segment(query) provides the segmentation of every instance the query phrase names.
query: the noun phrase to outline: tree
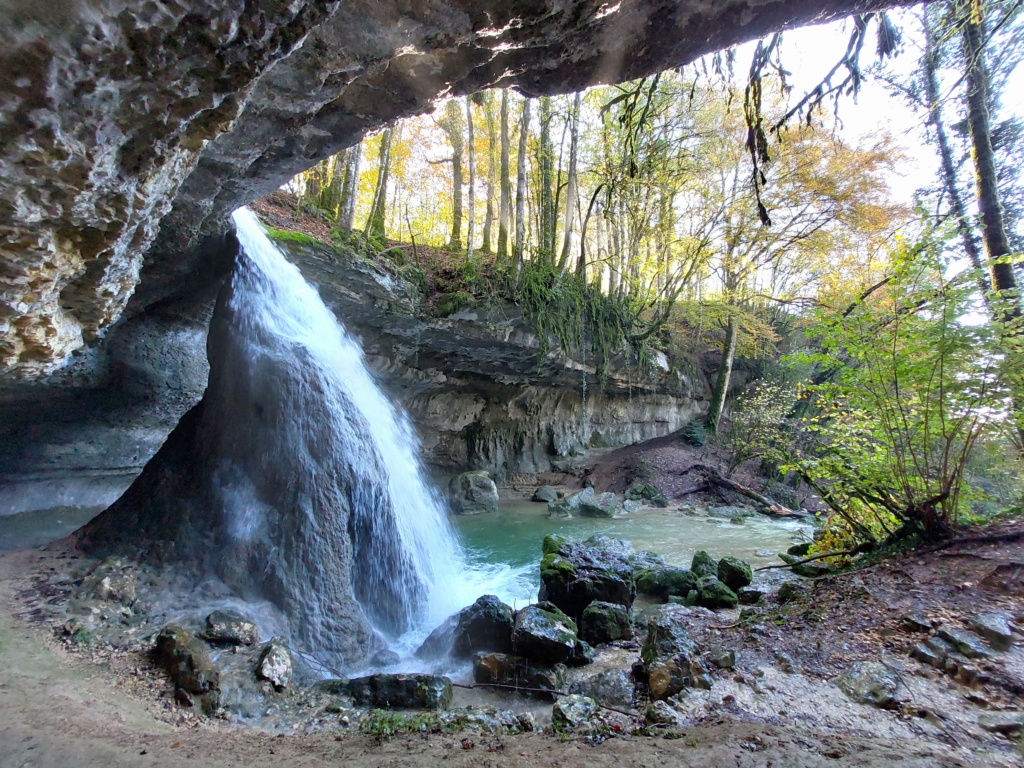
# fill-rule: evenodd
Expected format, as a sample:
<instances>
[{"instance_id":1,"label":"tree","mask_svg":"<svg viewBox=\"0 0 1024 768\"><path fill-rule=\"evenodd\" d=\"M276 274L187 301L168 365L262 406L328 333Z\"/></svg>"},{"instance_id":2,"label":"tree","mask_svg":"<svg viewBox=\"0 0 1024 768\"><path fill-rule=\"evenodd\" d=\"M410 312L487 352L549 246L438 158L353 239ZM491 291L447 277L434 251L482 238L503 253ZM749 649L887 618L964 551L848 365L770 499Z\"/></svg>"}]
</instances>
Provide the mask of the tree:
<instances>
[{"instance_id":1,"label":"tree","mask_svg":"<svg viewBox=\"0 0 1024 768\"><path fill-rule=\"evenodd\" d=\"M527 188L527 142L530 118L530 99L525 99L523 104L519 128L519 139L517 167L516 222L516 234L514 252L517 275L521 270L523 265L526 234L526 224L525 207Z\"/></svg>"},{"instance_id":2,"label":"tree","mask_svg":"<svg viewBox=\"0 0 1024 768\"><path fill-rule=\"evenodd\" d=\"M452 175L453 205L451 233L448 242L449 250L458 251L462 249L461 233L462 213L462 185L463 135L461 109L459 102L455 99L450 99L446 104L443 118L439 123L445 133L452 150L452 156L450 160L452 168Z\"/></svg>"},{"instance_id":3,"label":"tree","mask_svg":"<svg viewBox=\"0 0 1024 768\"><path fill-rule=\"evenodd\" d=\"M467 257L467 261L473 262L475 211L475 163L473 111L471 97L467 96L465 101L468 147L468 167L469 175L468 198Z\"/></svg>"},{"instance_id":4,"label":"tree","mask_svg":"<svg viewBox=\"0 0 1024 768\"><path fill-rule=\"evenodd\" d=\"M540 133L538 162L540 171L539 208L539 236L538 251L544 258L553 259L554 255L555 225L555 207L552 187L554 167L554 150L551 138L550 128L553 117L551 97L545 96L540 98Z\"/></svg>"},{"instance_id":5,"label":"tree","mask_svg":"<svg viewBox=\"0 0 1024 768\"><path fill-rule=\"evenodd\" d=\"M492 253L492 227L494 219L494 202L497 173L496 147L497 143L496 129L494 113L494 91L489 91L484 96L485 113L488 147L488 170L486 192L486 207L482 238L482 250L487 253Z\"/></svg>"},{"instance_id":6,"label":"tree","mask_svg":"<svg viewBox=\"0 0 1024 768\"><path fill-rule=\"evenodd\" d=\"M510 160L510 152L508 104L508 89L502 89L500 113L500 181L499 226L497 252L500 257L508 257L509 228L511 212L511 188L509 164Z\"/></svg>"},{"instance_id":7,"label":"tree","mask_svg":"<svg viewBox=\"0 0 1024 768\"><path fill-rule=\"evenodd\" d=\"M386 233L387 189L391 166L392 156L392 145L398 128L390 126L382 132L379 156L378 176L371 207L365 231L366 237L380 247L385 243Z\"/></svg>"},{"instance_id":8,"label":"tree","mask_svg":"<svg viewBox=\"0 0 1024 768\"><path fill-rule=\"evenodd\" d=\"M362 141L347 150L344 171L344 178L338 210L338 224L348 230L353 230L355 223L355 215L358 192L359 175L362 151Z\"/></svg>"},{"instance_id":9,"label":"tree","mask_svg":"<svg viewBox=\"0 0 1024 768\"><path fill-rule=\"evenodd\" d=\"M570 149L565 206L564 225L564 239L559 264L559 272L564 274L568 266L571 254L572 244L572 238L578 193L578 173L580 118L580 110L582 94L577 92L574 98L573 105L570 115Z\"/></svg>"}]
</instances>

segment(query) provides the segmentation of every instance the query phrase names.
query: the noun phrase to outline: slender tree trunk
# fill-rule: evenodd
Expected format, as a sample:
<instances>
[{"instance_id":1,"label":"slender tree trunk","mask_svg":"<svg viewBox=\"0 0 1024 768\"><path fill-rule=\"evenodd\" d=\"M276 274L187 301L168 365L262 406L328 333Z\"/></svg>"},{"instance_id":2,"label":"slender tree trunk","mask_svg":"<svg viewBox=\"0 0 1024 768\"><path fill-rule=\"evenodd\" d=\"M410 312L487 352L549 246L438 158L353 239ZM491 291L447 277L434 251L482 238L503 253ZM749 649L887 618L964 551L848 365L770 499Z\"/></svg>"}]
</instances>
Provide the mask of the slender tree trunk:
<instances>
[{"instance_id":1,"label":"slender tree trunk","mask_svg":"<svg viewBox=\"0 0 1024 768\"><path fill-rule=\"evenodd\" d=\"M572 247L572 231L574 226L578 192L578 181L577 174L580 107L581 103L581 93L577 92L574 99L571 115L569 167L568 169L565 214L564 220L565 224L564 238L559 266L560 273L566 272L571 255Z\"/></svg>"},{"instance_id":2,"label":"slender tree trunk","mask_svg":"<svg viewBox=\"0 0 1024 768\"><path fill-rule=\"evenodd\" d=\"M516 216L515 261L517 274L521 271L524 260L525 238L525 227L526 221L525 210L527 187L527 145L530 117L531 100L525 99L523 105L519 128L520 133L519 138L517 165Z\"/></svg>"},{"instance_id":3,"label":"slender tree trunk","mask_svg":"<svg viewBox=\"0 0 1024 768\"><path fill-rule=\"evenodd\" d=\"M386 229L387 188L391 165L391 149L394 136L395 127L388 127L382 134L379 158L379 172L372 205L368 219L365 232L368 239L375 242L377 247L383 246L386 238Z\"/></svg>"},{"instance_id":4,"label":"slender tree trunk","mask_svg":"<svg viewBox=\"0 0 1024 768\"><path fill-rule=\"evenodd\" d=\"M539 155L540 177L540 205L539 250L542 256L552 263L554 258L555 217L555 207L552 187L554 166L554 151L550 131L552 116L551 97L545 96L540 98L540 142Z\"/></svg>"},{"instance_id":5,"label":"slender tree trunk","mask_svg":"<svg viewBox=\"0 0 1024 768\"><path fill-rule=\"evenodd\" d=\"M508 89L502 89L502 97L500 111L500 190L499 213L499 226L497 252L500 257L508 257L509 231L511 212L511 188L509 162L510 149L508 113Z\"/></svg>"},{"instance_id":6,"label":"slender tree trunk","mask_svg":"<svg viewBox=\"0 0 1024 768\"><path fill-rule=\"evenodd\" d=\"M468 198L467 254L467 261L473 262L475 210L475 168L474 129L471 97L467 96L465 100L468 144L468 169L469 175Z\"/></svg>"},{"instance_id":7,"label":"slender tree trunk","mask_svg":"<svg viewBox=\"0 0 1024 768\"><path fill-rule=\"evenodd\" d=\"M492 253L492 230L494 218L494 208L495 188L497 181L497 166L496 149L497 145L496 128L494 112L494 93L491 91L486 94L485 108L486 126L488 142L488 168L485 217L482 235L483 239L482 250L487 253Z\"/></svg>"},{"instance_id":8,"label":"slender tree trunk","mask_svg":"<svg viewBox=\"0 0 1024 768\"><path fill-rule=\"evenodd\" d=\"M348 149L333 156L330 160L330 182L324 192L322 210L330 213L332 219L336 219L338 209L340 202L345 167Z\"/></svg>"},{"instance_id":9,"label":"slender tree trunk","mask_svg":"<svg viewBox=\"0 0 1024 768\"><path fill-rule=\"evenodd\" d=\"M355 225L355 213L358 194L358 188L362 148L362 141L347 150L347 161L345 167L341 201L339 205L339 216L338 223L343 227L351 231Z\"/></svg>"},{"instance_id":10,"label":"slender tree trunk","mask_svg":"<svg viewBox=\"0 0 1024 768\"><path fill-rule=\"evenodd\" d=\"M717 435L721 417L723 412L730 381L737 343L738 331L734 313L730 311L726 329L726 334L721 363L716 380L705 424L707 431Z\"/></svg>"},{"instance_id":11,"label":"slender tree trunk","mask_svg":"<svg viewBox=\"0 0 1024 768\"><path fill-rule=\"evenodd\" d=\"M464 146L461 111L460 103L455 99L450 99L446 105L444 118L441 122L442 127L446 134L453 151L451 163L453 184L453 213L452 228L447 247L451 251L461 251L462 247L461 236L462 212L462 160Z\"/></svg>"},{"instance_id":12,"label":"slender tree trunk","mask_svg":"<svg viewBox=\"0 0 1024 768\"><path fill-rule=\"evenodd\" d=\"M982 255L972 227L968 219L965 205L961 196L956 176L956 169L942 114L942 107L937 74L939 52L934 39L934 31L926 8L924 25L925 31L924 77L925 100L930 122L935 132L943 183L965 252L978 275L979 287L987 304L990 285L985 276Z\"/></svg>"},{"instance_id":13,"label":"slender tree trunk","mask_svg":"<svg viewBox=\"0 0 1024 768\"><path fill-rule=\"evenodd\" d=\"M966 65L967 118L972 148L978 205L985 249L990 264L993 293L992 307L1006 358L1002 370L1010 386L1020 451L1024 453L1024 334L1020 298L1013 266L1006 257L1011 254L999 193L995 157L992 143L989 110L989 77L984 56L984 9L982 0L961 0L959 7L963 13L962 36Z\"/></svg>"},{"instance_id":14,"label":"slender tree trunk","mask_svg":"<svg viewBox=\"0 0 1024 768\"><path fill-rule=\"evenodd\" d=\"M319 163L306 171L305 175L306 181L303 199L305 206L319 209L322 191L322 174L320 165Z\"/></svg>"}]
</instances>

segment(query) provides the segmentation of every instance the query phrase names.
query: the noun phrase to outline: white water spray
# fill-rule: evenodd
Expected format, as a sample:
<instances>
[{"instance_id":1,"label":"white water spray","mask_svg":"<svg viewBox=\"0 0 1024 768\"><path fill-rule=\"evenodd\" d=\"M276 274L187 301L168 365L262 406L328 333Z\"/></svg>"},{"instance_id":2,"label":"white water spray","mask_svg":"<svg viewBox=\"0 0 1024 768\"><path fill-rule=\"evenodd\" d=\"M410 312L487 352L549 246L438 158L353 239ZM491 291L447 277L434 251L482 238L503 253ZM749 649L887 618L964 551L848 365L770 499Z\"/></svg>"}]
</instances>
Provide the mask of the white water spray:
<instances>
[{"instance_id":1,"label":"white water spray","mask_svg":"<svg viewBox=\"0 0 1024 768\"><path fill-rule=\"evenodd\" d=\"M295 464L295 473L315 473L324 466L343 466L341 488L326 488L324 492L347 494L348 522L354 553L351 580L356 597L374 627L404 656L430 629L486 591L500 591L507 574L469 569L461 547L447 519L446 508L424 476L417 458L418 444L406 416L389 401L366 368L361 350L301 274L268 239L252 211L241 209L232 215L244 255L233 274L228 308L244 338L245 353L252 358L295 355L295 365L305 367L296 399L315 398L316 408L286 407L278 414L273 461ZM226 467L223 498L236 497L241 503L227 503L226 513L236 515L230 527L240 539L261 535L259 504L246 500L246 482L230 481L231 467ZM330 615L331 605L310 604L311 619ZM285 587L298 593L315 592L317 584L290 584ZM329 421L326 437L322 424L310 425L309 418ZM332 521L305 520L306 530ZM311 535L304 530L300 544L306 547ZM315 571L308 578L315 582L320 576Z\"/></svg>"}]
</instances>

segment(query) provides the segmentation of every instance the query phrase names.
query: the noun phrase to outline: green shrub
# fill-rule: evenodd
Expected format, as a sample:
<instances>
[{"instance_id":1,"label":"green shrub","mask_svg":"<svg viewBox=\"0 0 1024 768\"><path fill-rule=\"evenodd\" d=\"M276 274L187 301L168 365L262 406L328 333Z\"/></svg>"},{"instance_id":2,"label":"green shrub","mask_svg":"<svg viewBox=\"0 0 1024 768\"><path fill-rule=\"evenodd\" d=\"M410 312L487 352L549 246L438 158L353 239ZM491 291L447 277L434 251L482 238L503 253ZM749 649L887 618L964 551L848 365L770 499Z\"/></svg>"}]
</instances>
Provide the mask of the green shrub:
<instances>
[{"instance_id":1,"label":"green shrub","mask_svg":"<svg viewBox=\"0 0 1024 768\"><path fill-rule=\"evenodd\" d=\"M683 426L680 432L680 440L686 445L693 447L701 447L706 444L707 436L703 420L697 418L693 418Z\"/></svg>"}]
</instances>

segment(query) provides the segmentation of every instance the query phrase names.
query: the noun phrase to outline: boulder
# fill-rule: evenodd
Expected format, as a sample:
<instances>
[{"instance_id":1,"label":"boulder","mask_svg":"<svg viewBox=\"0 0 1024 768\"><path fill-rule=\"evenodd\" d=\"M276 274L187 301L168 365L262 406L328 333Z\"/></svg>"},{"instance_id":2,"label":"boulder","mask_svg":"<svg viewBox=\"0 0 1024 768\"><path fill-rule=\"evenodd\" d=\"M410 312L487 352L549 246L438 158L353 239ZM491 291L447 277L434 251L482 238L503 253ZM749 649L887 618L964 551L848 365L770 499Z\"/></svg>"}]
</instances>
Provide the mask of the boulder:
<instances>
[{"instance_id":1,"label":"boulder","mask_svg":"<svg viewBox=\"0 0 1024 768\"><path fill-rule=\"evenodd\" d=\"M689 569L666 566L661 566L645 569L636 573L636 591L664 600L672 596L685 597L691 590L699 588L699 578Z\"/></svg>"},{"instance_id":2,"label":"boulder","mask_svg":"<svg viewBox=\"0 0 1024 768\"><path fill-rule=\"evenodd\" d=\"M559 663L575 665L589 663L592 659L592 651L577 637L577 624L551 603L542 602L524 608L517 612L512 638L512 643L518 654L532 662L547 665Z\"/></svg>"},{"instance_id":3,"label":"boulder","mask_svg":"<svg viewBox=\"0 0 1024 768\"><path fill-rule=\"evenodd\" d=\"M902 685L898 676L880 663L859 661L854 663L836 679L836 685L854 702L872 705L882 709L891 709L899 704L898 695Z\"/></svg>"},{"instance_id":4,"label":"boulder","mask_svg":"<svg viewBox=\"0 0 1024 768\"><path fill-rule=\"evenodd\" d=\"M628 610L622 606L602 601L595 601L584 609L579 626L579 636L588 643L593 645L632 638L633 633L632 622Z\"/></svg>"},{"instance_id":5,"label":"boulder","mask_svg":"<svg viewBox=\"0 0 1024 768\"><path fill-rule=\"evenodd\" d=\"M803 543L796 544L788 548L787 553L789 555L798 558L803 558L807 557L813 545L813 542L801 542Z\"/></svg>"},{"instance_id":6,"label":"boulder","mask_svg":"<svg viewBox=\"0 0 1024 768\"><path fill-rule=\"evenodd\" d=\"M753 605L757 604L762 600L764 593L762 590L750 586L740 588L737 592L737 596L741 604L746 605Z\"/></svg>"},{"instance_id":7,"label":"boulder","mask_svg":"<svg viewBox=\"0 0 1024 768\"><path fill-rule=\"evenodd\" d=\"M636 481L625 491L625 499L629 501L641 502L645 502L654 507L664 508L668 506L668 499L661 493L657 487L649 483L644 483L640 481Z\"/></svg>"},{"instance_id":8,"label":"boulder","mask_svg":"<svg viewBox=\"0 0 1024 768\"><path fill-rule=\"evenodd\" d=\"M683 724L683 718L681 714L674 709L664 700L651 701L645 712L645 722L649 725L662 725L677 726Z\"/></svg>"},{"instance_id":9,"label":"boulder","mask_svg":"<svg viewBox=\"0 0 1024 768\"><path fill-rule=\"evenodd\" d=\"M577 727L598 713L600 708L596 701L586 696L575 694L571 694L557 698L552 709L552 724L556 730L565 730Z\"/></svg>"},{"instance_id":10,"label":"boulder","mask_svg":"<svg viewBox=\"0 0 1024 768\"><path fill-rule=\"evenodd\" d=\"M577 505L580 515L587 517L611 518L619 511L620 505L619 499L615 494L608 492L596 494L592 487L579 492Z\"/></svg>"},{"instance_id":11,"label":"boulder","mask_svg":"<svg viewBox=\"0 0 1024 768\"><path fill-rule=\"evenodd\" d=\"M449 618L432 632L416 652L416 656L423 658L436 658L451 653L457 657L468 658L479 651L511 652L514 615L512 608L492 595L483 595L471 605Z\"/></svg>"},{"instance_id":12,"label":"boulder","mask_svg":"<svg viewBox=\"0 0 1024 768\"><path fill-rule=\"evenodd\" d=\"M553 698L556 691L562 690L567 670L565 664L555 664L548 668L532 664L522 657L498 653L481 653L474 656L473 663L473 674L475 682L483 684L494 684L524 689L526 694L540 697Z\"/></svg>"},{"instance_id":13,"label":"boulder","mask_svg":"<svg viewBox=\"0 0 1024 768\"><path fill-rule=\"evenodd\" d=\"M161 630L156 639L154 657L157 664L166 670L177 688L189 693L206 694L215 690L218 686L219 676L211 661L207 646L190 632L178 626L168 625Z\"/></svg>"},{"instance_id":14,"label":"boulder","mask_svg":"<svg viewBox=\"0 0 1024 768\"><path fill-rule=\"evenodd\" d=\"M240 613L232 610L215 610L206 617L204 629L201 634L203 638L212 643L221 643L231 645L252 645L258 642L258 632L255 623Z\"/></svg>"},{"instance_id":15,"label":"boulder","mask_svg":"<svg viewBox=\"0 0 1024 768\"><path fill-rule=\"evenodd\" d=\"M646 666L647 682L651 700L661 700L676 695L688 687L711 689L711 680L701 660L698 648L688 635L680 609L669 605L648 619L647 636L641 650L641 658Z\"/></svg>"},{"instance_id":16,"label":"boulder","mask_svg":"<svg viewBox=\"0 0 1024 768\"><path fill-rule=\"evenodd\" d=\"M568 540L564 537L554 534L547 534L542 542L542 555L558 554L561 548L567 544Z\"/></svg>"},{"instance_id":17,"label":"boulder","mask_svg":"<svg viewBox=\"0 0 1024 768\"><path fill-rule=\"evenodd\" d=\"M734 608L738 603L738 597L726 584L713 577L704 577L700 582L697 604L710 609L725 608Z\"/></svg>"},{"instance_id":18,"label":"boulder","mask_svg":"<svg viewBox=\"0 0 1024 768\"><path fill-rule=\"evenodd\" d=\"M692 560L690 570L699 578L710 576L717 577L718 563L705 551L701 550L696 552Z\"/></svg>"},{"instance_id":19,"label":"boulder","mask_svg":"<svg viewBox=\"0 0 1024 768\"><path fill-rule=\"evenodd\" d=\"M634 708L635 684L629 671L620 669L610 669L574 681L568 689L570 693L588 696L600 703L626 709Z\"/></svg>"},{"instance_id":20,"label":"boulder","mask_svg":"<svg viewBox=\"0 0 1024 768\"><path fill-rule=\"evenodd\" d=\"M558 493L556 489L549 485L542 485L535 490L532 496L531 500L535 502L555 502L558 498Z\"/></svg>"},{"instance_id":21,"label":"boulder","mask_svg":"<svg viewBox=\"0 0 1024 768\"><path fill-rule=\"evenodd\" d=\"M614 548L605 549L574 542L563 542L555 552L550 552L543 557L540 569L541 584L539 596L542 601L550 601L575 620L581 619L583 610L596 600L617 604L629 609L635 597L635 587L629 555Z\"/></svg>"},{"instance_id":22,"label":"boulder","mask_svg":"<svg viewBox=\"0 0 1024 768\"><path fill-rule=\"evenodd\" d=\"M385 674L381 673L353 679L348 683L348 690L354 702L361 706L384 708L445 709L449 706L452 696L452 687L450 679L446 677L423 674Z\"/></svg>"},{"instance_id":23,"label":"boulder","mask_svg":"<svg viewBox=\"0 0 1024 768\"><path fill-rule=\"evenodd\" d=\"M720 669L726 670L733 669L735 665L736 656L734 651L726 649L717 649L709 652L708 659L712 665Z\"/></svg>"},{"instance_id":24,"label":"boulder","mask_svg":"<svg viewBox=\"0 0 1024 768\"><path fill-rule=\"evenodd\" d=\"M487 471L473 471L459 474L452 478L448 486L449 499L453 510L456 514L469 515L496 512L499 499L497 487Z\"/></svg>"},{"instance_id":25,"label":"boulder","mask_svg":"<svg viewBox=\"0 0 1024 768\"><path fill-rule=\"evenodd\" d=\"M275 637L265 646L260 656L257 666L257 677L269 681L277 691L285 689L290 682L293 674L293 663L290 653L281 638Z\"/></svg>"},{"instance_id":26,"label":"boulder","mask_svg":"<svg viewBox=\"0 0 1024 768\"><path fill-rule=\"evenodd\" d=\"M984 646L980 638L970 633L944 624L938 628L936 632L937 637L946 642L956 651L969 658L988 658L993 654Z\"/></svg>"},{"instance_id":27,"label":"boulder","mask_svg":"<svg viewBox=\"0 0 1024 768\"><path fill-rule=\"evenodd\" d=\"M725 556L719 561L717 571L717 578L731 590L735 592L750 585L753 577L751 566L745 562L732 556Z\"/></svg>"}]
</instances>

